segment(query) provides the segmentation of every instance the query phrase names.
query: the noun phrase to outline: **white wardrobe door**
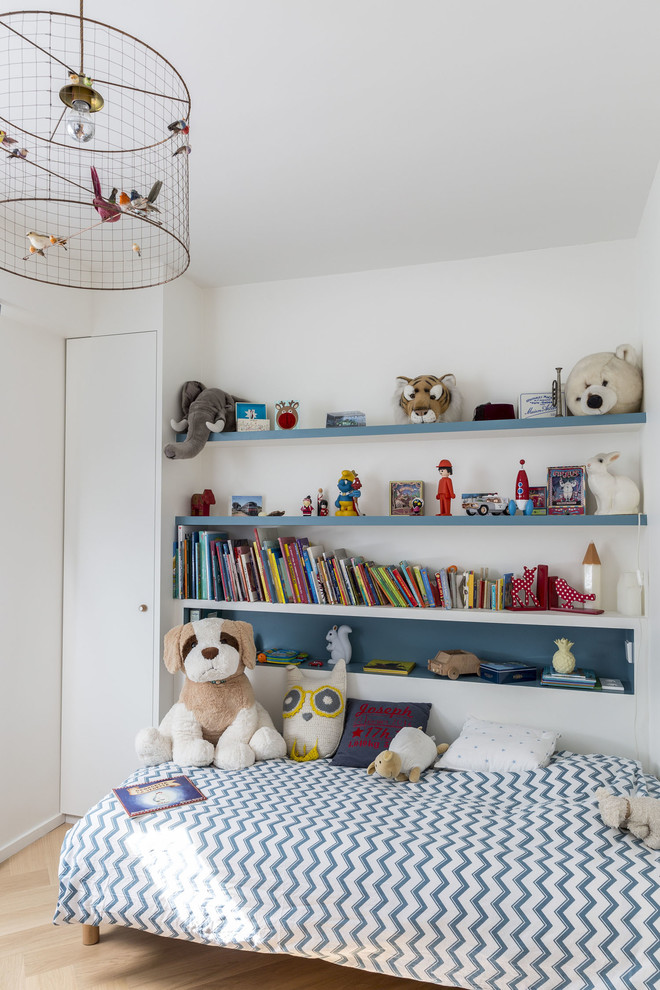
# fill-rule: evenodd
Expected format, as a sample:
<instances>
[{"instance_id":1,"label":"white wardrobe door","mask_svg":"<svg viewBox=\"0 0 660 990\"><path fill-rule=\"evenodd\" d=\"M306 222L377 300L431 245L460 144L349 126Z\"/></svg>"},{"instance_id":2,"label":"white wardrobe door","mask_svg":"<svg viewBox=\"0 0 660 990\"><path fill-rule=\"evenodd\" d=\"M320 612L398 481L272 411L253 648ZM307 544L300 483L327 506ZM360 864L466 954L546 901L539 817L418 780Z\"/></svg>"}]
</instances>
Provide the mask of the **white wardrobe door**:
<instances>
[{"instance_id":1,"label":"white wardrobe door","mask_svg":"<svg viewBox=\"0 0 660 990\"><path fill-rule=\"evenodd\" d=\"M63 590L62 769L61 809L64 814L80 815L138 766L133 740L138 729L153 723L155 581L157 340L155 331L73 339L67 341L64 560Z\"/></svg>"}]
</instances>

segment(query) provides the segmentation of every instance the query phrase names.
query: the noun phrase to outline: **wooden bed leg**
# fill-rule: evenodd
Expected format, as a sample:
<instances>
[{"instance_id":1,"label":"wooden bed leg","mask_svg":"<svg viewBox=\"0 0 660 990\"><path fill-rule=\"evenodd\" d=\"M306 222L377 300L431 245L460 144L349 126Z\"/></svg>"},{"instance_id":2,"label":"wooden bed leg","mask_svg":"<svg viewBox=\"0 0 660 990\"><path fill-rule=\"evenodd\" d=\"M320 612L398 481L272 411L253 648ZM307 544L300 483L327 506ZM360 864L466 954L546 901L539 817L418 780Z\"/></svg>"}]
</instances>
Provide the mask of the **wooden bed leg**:
<instances>
[{"instance_id":1,"label":"wooden bed leg","mask_svg":"<svg viewBox=\"0 0 660 990\"><path fill-rule=\"evenodd\" d=\"M99 943L99 926L95 925L83 924L82 928L83 930L82 935L83 945L93 945Z\"/></svg>"}]
</instances>

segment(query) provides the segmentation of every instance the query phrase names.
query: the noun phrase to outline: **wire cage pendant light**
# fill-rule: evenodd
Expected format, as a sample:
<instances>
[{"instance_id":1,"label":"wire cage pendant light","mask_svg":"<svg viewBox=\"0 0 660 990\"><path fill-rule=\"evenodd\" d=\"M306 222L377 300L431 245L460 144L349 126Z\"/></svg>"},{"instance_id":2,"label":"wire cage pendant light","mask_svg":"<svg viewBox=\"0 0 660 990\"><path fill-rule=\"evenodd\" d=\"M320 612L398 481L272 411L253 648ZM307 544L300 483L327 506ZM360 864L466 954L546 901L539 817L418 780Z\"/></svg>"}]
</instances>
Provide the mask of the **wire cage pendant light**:
<instances>
[{"instance_id":1,"label":"wire cage pendant light","mask_svg":"<svg viewBox=\"0 0 660 990\"><path fill-rule=\"evenodd\" d=\"M71 287L103 290L141 288L162 284L180 276L189 266L188 192L190 96L185 83L174 67L154 49L123 31L84 17L82 1L79 15L25 10L0 15L0 269L39 281Z\"/></svg>"}]
</instances>

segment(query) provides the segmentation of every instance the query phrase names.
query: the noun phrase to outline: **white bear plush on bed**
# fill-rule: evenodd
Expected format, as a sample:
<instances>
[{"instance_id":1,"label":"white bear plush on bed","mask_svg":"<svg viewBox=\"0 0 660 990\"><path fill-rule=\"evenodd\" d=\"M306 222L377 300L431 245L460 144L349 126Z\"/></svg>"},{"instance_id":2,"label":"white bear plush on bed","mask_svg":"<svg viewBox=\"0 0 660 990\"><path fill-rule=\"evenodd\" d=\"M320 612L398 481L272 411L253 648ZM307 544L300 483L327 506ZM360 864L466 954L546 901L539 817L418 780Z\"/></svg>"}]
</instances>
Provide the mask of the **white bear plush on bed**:
<instances>
[{"instance_id":1,"label":"white bear plush on bed","mask_svg":"<svg viewBox=\"0 0 660 990\"><path fill-rule=\"evenodd\" d=\"M175 627L165 635L163 662L170 673L182 672L186 677L178 701L165 716L159 727L142 728L136 738L136 751L143 765L154 765L172 760L182 766L204 766L212 764L224 770L244 769L256 761L284 757L287 745L264 708L256 701L245 668L255 668L256 654L252 626L247 622L225 620L213 617Z\"/></svg>"}]
</instances>

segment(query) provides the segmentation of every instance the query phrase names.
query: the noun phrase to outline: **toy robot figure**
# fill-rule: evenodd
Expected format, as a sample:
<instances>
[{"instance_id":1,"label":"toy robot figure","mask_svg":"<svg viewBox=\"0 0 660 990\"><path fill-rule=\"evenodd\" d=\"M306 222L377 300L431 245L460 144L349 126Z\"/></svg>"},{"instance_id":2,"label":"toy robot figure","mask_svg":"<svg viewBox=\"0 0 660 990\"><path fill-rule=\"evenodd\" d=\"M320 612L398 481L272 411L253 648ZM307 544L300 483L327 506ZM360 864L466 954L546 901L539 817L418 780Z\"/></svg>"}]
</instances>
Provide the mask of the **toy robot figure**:
<instances>
[{"instance_id":1,"label":"toy robot figure","mask_svg":"<svg viewBox=\"0 0 660 990\"><path fill-rule=\"evenodd\" d=\"M313 511L313 505L311 495L309 495L304 498L301 508L301 511L304 516L311 516Z\"/></svg>"},{"instance_id":2,"label":"toy robot figure","mask_svg":"<svg viewBox=\"0 0 660 990\"><path fill-rule=\"evenodd\" d=\"M452 463L448 460L444 459L438 463L437 468L440 473L440 478L436 498L440 503L440 512L435 514L441 516L451 516L451 500L455 498L451 476L453 472Z\"/></svg>"},{"instance_id":3,"label":"toy robot figure","mask_svg":"<svg viewBox=\"0 0 660 990\"><path fill-rule=\"evenodd\" d=\"M337 509L335 516L356 516L359 514L356 507L357 501L361 494L361 491L353 489L353 484L356 480L356 476L355 472L348 470L344 470L337 484L340 493L334 503Z\"/></svg>"}]
</instances>

